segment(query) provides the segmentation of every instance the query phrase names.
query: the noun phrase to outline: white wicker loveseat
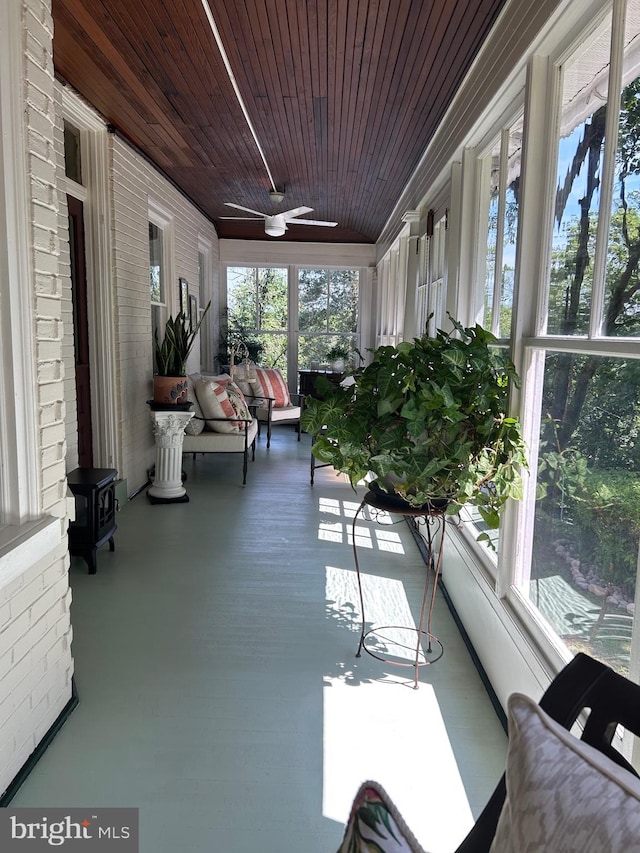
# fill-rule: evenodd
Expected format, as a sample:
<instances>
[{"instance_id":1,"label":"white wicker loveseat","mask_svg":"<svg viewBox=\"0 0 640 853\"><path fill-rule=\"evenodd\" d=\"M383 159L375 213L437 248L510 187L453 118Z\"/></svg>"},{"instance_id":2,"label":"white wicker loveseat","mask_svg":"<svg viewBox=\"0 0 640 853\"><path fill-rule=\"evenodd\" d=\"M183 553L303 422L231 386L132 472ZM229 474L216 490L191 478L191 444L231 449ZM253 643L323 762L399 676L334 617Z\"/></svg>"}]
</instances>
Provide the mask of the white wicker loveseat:
<instances>
[{"instance_id":1,"label":"white wicker loveseat","mask_svg":"<svg viewBox=\"0 0 640 853\"><path fill-rule=\"evenodd\" d=\"M185 431L183 446L183 453L205 453L231 453L242 454L243 462L243 475L242 484L246 486L249 452L251 450L251 458L255 460L255 443L258 432L258 423L248 404L227 373L213 376L196 374L191 374L189 378L190 399L194 405L194 414Z\"/></svg>"}]
</instances>

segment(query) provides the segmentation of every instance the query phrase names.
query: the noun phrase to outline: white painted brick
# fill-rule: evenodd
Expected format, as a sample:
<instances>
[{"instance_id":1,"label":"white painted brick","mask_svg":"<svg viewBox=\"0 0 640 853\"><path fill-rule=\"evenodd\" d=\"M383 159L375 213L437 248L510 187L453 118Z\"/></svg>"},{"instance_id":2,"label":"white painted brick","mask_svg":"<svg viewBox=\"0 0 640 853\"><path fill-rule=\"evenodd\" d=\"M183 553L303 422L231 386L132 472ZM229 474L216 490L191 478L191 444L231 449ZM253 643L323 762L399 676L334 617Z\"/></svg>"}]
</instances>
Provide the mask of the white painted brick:
<instances>
[{"instance_id":1,"label":"white painted brick","mask_svg":"<svg viewBox=\"0 0 640 853\"><path fill-rule=\"evenodd\" d=\"M48 384L40 385L38 389L39 403L42 406L58 400L63 400L63 384L60 377L57 377L61 380L57 382L52 382ZM61 374L62 368L60 365L59 371Z\"/></svg>"},{"instance_id":2,"label":"white painted brick","mask_svg":"<svg viewBox=\"0 0 640 853\"><path fill-rule=\"evenodd\" d=\"M30 85L40 90L48 99L52 99L53 91L53 69L47 62L46 64L38 63L35 58L27 53L26 60L26 67L25 71ZM33 115L33 109L27 113L27 124L32 128L37 122ZM50 127L49 129L42 132L48 136L52 136L52 131Z\"/></svg>"},{"instance_id":3,"label":"white painted brick","mask_svg":"<svg viewBox=\"0 0 640 853\"><path fill-rule=\"evenodd\" d=\"M60 321L52 318L43 318L37 320L36 327L36 333L39 340L52 340L59 341L61 338L61 325ZM59 353L59 347L57 351Z\"/></svg>"},{"instance_id":4,"label":"white painted brick","mask_svg":"<svg viewBox=\"0 0 640 853\"><path fill-rule=\"evenodd\" d=\"M59 643L54 626L47 630L38 640L33 646L31 653L34 661L45 660L45 669L48 669L51 664L51 660L56 660L60 655L56 653L50 661L49 656L51 650Z\"/></svg>"},{"instance_id":5,"label":"white painted brick","mask_svg":"<svg viewBox=\"0 0 640 853\"><path fill-rule=\"evenodd\" d=\"M58 271L56 262L56 267L55 274L51 274L51 272L42 271L36 273L36 293L48 296L55 296L60 297L61 293L61 282L57 274Z\"/></svg>"},{"instance_id":6,"label":"white painted brick","mask_svg":"<svg viewBox=\"0 0 640 853\"><path fill-rule=\"evenodd\" d=\"M64 459L64 455L62 449L62 445L58 444L48 448L41 449L40 458L41 467L48 467Z\"/></svg>"},{"instance_id":7,"label":"white painted brick","mask_svg":"<svg viewBox=\"0 0 640 853\"><path fill-rule=\"evenodd\" d=\"M38 382L41 386L47 383L55 383L60 382L63 378L63 366L61 362L48 361L38 365Z\"/></svg>"},{"instance_id":8,"label":"white painted brick","mask_svg":"<svg viewBox=\"0 0 640 853\"><path fill-rule=\"evenodd\" d=\"M24 611L9 622L0 633L0 653L4 653L6 650L14 648L16 643L21 640L29 629L30 623L28 611Z\"/></svg>"},{"instance_id":9,"label":"white painted brick","mask_svg":"<svg viewBox=\"0 0 640 853\"><path fill-rule=\"evenodd\" d=\"M55 207L50 206L39 203L32 206L32 211L33 221L41 228L46 229L53 233L57 232L58 216L58 212ZM68 250L64 248L64 257L68 260L69 255Z\"/></svg>"},{"instance_id":10,"label":"white painted brick","mask_svg":"<svg viewBox=\"0 0 640 853\"><path fill-rule=\"evenodd\" d=\"M44 593L43 578L42 573L38 573L34 578L27 583L23 585L19 592L12 597L9 601L9 605L11 609L12 619L17 619L22 613L28 613L34 602Z\"/></svg>"},{"instance_id":11,"label":"white painted brick","mask_svg":"<svg viewBox=\"0 0 640 853\"><path fill-rule=\"evenodd\" d=\"M15 642L13 647L14 657L14 664L26 655L33 649L37 648L38 644L50 633L48 626L46 617L40 618L37 622L32 622L29 614L29 629L20 639Z\"/></svg>"},{"instance_id":12,"label":"white painted brick","mask_svg":"<svg viewBox=\"0 0 640 853\"><path fill-rule=\"evenodd\" d=\"M40 340L37 345L37 354L39 362L45 361L51 363L60 355L60 341Z\"/></svg>"},{"instance_id":13,"label":"white painted brick","mask_svg":"<svg viewBox=\"0 0 640 853\"><path fill-rule=\"evenodd\" d=\"M54 185L56 173L55 164L49 157L44 157L35 152L29 152L29 177L32 182L39 182Z\"/></svg>"},{"instance_id":14,"label":"white painted brick","mask_svg":"<svg viewBox=\"0 0 640 853\"><path fill-rule=\"evenodd\" d=\"M12 649L8 648L0 652L0 684L4 683L4 680L12 665L13 657ZM1 638L1 632L0 634L0 640Z\"/></svg>"},{"instance_id":15,"label":"white painted brick","mask_svg":"<svg viewBox=\"0 0 640 853\"><path fill-rule=\"evenodd\" d=\"M62 613L62 592L56 587L45 590L41 596L34 601L30 609L30 617L33 624L37 623L42 619L47 620L50 613L54 613L57 619ZM49 627L51 627L51 622L49 622Z\"/></svg>"},{"instance_id":16,"label":"white painted brick","mask_svg":"<svg viewBox=\"0 0 640 853\"><path fill-rule=\"evenodd\" d=\"M62 311L62 300L56 297L41 295L36 296L35 306L36 314L41 317L48 317L58 321L61 319Z\"/></svg>"},{"instance_id":17,"label":"white painted brick","mask_svg":"<svg viewBox=\"0 0 640 853\"><path fill-rule=\"evenodd\" d=\"M41 442L43 446L53 445L64 440L64 429L63 425L56 424L42 428L40 433L41 437Z\"/></svg>"},{"instance_id":18,"label":"white painted brick","mask_svg":"<svg viewBox=\"0 0 640 853\"><path fill-rule=\"evenodd\" d=\"M39 250L34 251L34 265L36 273L42 275L56 275L58 272L58 259L56 255ZM49 289L43 292L60 292L56 289L55 291Z\"/></svg>"},{"instance_id":19,"label":"white painted brick","mask_svg":"<svg viewBox=\"0 0 640 853\"><path fill-rule=\"evenodd\" d=\"M62 483L58 483L48 488L42 490L42 500L43 506L49 514L59 517L63 517L58 514L51 509L66 498L66 490ZM62 513L65 514L66 510L63 508Z\"/></svg>"},{"instance_id":20,"label":"white painted brick","mask_svg":"<svg viewBox=\"0 0 640 853\"><path fill-rule=\"evenodd\" d=\"M28 29L38 41L44 45L48 44L51 40L53 35L53 24L49 6L41 0L24 0L24 5L28 12L25 23Z\"/></svg>"}]
</instances>

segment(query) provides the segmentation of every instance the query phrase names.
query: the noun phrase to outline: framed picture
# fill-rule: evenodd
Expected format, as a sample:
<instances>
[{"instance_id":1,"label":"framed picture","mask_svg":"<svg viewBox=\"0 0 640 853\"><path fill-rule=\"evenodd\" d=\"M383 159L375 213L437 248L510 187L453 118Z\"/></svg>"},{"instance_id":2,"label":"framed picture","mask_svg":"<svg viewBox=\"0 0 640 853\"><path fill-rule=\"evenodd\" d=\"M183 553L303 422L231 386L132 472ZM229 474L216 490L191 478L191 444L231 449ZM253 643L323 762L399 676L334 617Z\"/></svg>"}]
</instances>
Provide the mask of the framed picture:
<instances>
[{"instance_id":1,"label":"framed picture","mask_svg":"<svg viewBox=\"0 0 640 853\"><path fill-rule=\"evenodd\" d=\"M195 327L198 321L198 303L196 295L189 295L189 316L191 328Z\"/></svg>"},{"instance_id":2,"label":"framed picture","mask_svg":"<svg viewBox=\"0 0 640 853\"><path fill-rule=\"evenodd\" d=\"M188 298L188 281L183 278L179 278L179 310L187 317L189 309Z\"/></svg>"}]
</instances>

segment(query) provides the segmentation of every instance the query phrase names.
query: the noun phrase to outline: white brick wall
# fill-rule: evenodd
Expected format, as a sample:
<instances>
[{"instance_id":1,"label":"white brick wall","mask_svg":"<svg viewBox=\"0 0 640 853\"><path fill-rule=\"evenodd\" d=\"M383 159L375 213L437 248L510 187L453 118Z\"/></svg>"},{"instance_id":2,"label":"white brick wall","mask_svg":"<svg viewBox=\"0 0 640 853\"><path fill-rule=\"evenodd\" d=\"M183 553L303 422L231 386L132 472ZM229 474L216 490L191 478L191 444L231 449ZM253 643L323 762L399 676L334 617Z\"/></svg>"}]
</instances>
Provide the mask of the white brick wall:
<instances>
[{"instance_id":1,"label":"white brick wall","mask_svg":"<svg viewBox=\"0 0 640 853\"><path fill-rule=\"evenodd\" d=\"M33 323L34 351L24 355L35 360L37 385L42 523L27 524L21 538L0 547L0 794L7 787L71 697L72 662L66 517L64 368L62 361L62 293L59 265L58 214L54 144L55 105L51 38L53 30L49 0L24 0L21 33L0 33L0 51L6 48L1 39L19 38L23 47L21 80L16 80L24 97L24 137L27 149L28 202L32 281L24 283L31 288L33 316L23 321ZM13 128L2 125L2 134L11 134ZM47 516L60 519L46 522Z\"/></svg>"},{"instance_id":2,"label":"white brick wall","mask_svg":"<svg viewBox=\"0 0 640 853\"><path fill-rule=\"evenodd\" d=\"M218 262L218 238L212 225L165 179L123 141L114 135L111 143L113 238L115 264L117 363L117 383L120 395L119 403L123 469L119 474L127 479L130 494L135 491L147 480L146 472L154 461L154 445L150 418L146 402L152 395L152 348L149 282L148 225L149 198L156 200L173 217L174 281L167 281L168 309L174 313L177 309L178 277L188 279L190 293L199 296L198 273L198 236L204 237L212 243L212 264L217 278ZM199 368L199 356L196 345L192 354L192 369Z\"/></svg>"}]
</instances>

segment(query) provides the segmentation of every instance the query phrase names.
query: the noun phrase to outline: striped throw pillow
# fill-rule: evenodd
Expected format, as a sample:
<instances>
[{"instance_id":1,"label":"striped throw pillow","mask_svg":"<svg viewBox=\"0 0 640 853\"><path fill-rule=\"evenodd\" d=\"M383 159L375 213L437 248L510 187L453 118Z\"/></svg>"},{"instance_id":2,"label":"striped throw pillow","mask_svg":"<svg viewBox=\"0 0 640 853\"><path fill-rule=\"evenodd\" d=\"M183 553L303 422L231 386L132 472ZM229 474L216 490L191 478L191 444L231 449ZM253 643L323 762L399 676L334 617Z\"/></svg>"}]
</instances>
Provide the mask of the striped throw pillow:
<instances>
[{"instance_id":1,"label":"striped throw pillow","mask_svg":"<svg viewBox=\"0 0 640 853\"><path fill-rule=\"evenodd\" d=\"M279 368L256 368L257 382L260 387L260 393L266 397L274 398L273 406L275 408L283 408L291 405L289 390Z\"/></svg>"}]
</instances>

